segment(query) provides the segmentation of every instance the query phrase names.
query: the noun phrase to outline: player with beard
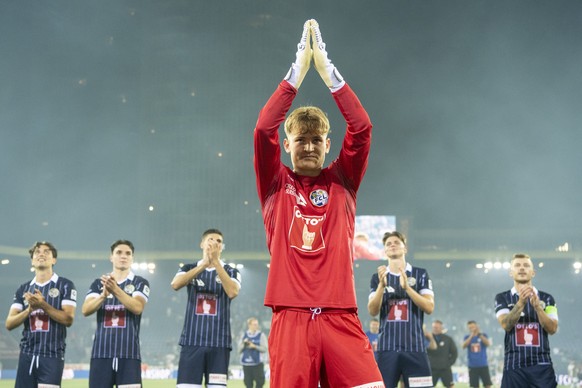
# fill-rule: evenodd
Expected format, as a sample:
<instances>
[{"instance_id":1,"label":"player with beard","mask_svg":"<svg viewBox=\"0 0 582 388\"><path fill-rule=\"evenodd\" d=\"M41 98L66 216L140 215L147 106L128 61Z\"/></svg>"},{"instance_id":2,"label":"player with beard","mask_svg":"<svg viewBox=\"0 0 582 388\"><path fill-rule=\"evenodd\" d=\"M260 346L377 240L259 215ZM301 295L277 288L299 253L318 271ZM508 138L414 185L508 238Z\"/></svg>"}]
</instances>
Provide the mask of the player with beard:
<instances>
[{"instance_id":1,"label":"player with beard","mask_svg":"<svg viewBox=\"0 0 582 388\"><path fill-rule=\"evenodd\" d=\"M532 281L536 274L530 255L520 253L514 255L511 261L510 275L513 279L514 284L512 289L495 295L495 310L497 318L501 326L505 331L505 348L504 369L501 388L550 388L558 386L550 355L550 348L548 336L557 332L558 326L558 313L555 300L552 295L534 287Z\"/></svg>"}]
</instances>

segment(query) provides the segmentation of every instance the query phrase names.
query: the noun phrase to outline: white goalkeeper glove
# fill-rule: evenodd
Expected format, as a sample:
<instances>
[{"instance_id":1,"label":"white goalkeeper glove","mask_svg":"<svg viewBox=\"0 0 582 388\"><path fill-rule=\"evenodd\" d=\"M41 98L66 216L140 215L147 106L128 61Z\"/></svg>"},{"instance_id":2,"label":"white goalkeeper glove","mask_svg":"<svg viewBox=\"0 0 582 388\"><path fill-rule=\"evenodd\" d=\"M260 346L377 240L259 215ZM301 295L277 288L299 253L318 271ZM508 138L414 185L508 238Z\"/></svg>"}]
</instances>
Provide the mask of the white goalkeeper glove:
<instances>
[{"instance_id":1,"label":"white goalkeeper glove","mask_svg":"<svg viewBox=\"0 0 582 388\"><path fill-rule=\"evenodd\" d=\"M314 42L313 53L314 65L324 82L330 89L333 93L345 85L343 78L335 66L328 57L326 50L326 44L323 42L319 26L316 20L312 19L311 22L312 35Z\"/></svg>"},{"instance_id":2,"label":"white goalkeeper glove","mask_svg":"<svg viewBox=\"0 0 582 388\"><path fill-rule=\"evenodd\" d=\"M305 22L301 39L297 46L298 48L295 61L292 65L284 79L298 90L311 64L311 60L313 55L311 47L311 19Z\"/></svg>"}]
</instances>

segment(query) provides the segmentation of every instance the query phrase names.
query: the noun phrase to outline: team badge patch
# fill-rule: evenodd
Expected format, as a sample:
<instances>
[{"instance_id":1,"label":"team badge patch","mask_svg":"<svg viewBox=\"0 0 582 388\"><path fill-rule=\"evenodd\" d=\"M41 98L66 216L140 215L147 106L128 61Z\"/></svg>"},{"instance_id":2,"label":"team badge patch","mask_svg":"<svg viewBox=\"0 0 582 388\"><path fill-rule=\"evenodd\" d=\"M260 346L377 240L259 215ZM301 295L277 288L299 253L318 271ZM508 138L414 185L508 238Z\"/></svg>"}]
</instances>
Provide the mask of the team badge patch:
<instances>
[{"instance_id":1,"label":"team badge patch","mask_svg":"<svg viewBox=\"0 0 582 388\"><path fill-rule=\"evenodd\" d=\"M329 196L328 198L328 194L325 190L319 189L315 190L310 193L310 199L313 205L317 207L321 207L325 206L328 202Z\"/></svg>"},{"instance_id":2,"label":"team badge patch","mask_svg":"<svg viewBox=\"0 0 582 388\"><path fill-rule=\"evenodd\" d=\"M48 295L53 298L55 298L59 296L60 295L60 291L56 288L53 288L49 290Z\"/></svg>"},{"instance_id":3,"label":"team badge patch","mask_svg":"<svg viewBox=\"0 0 582 388\"><path fill-rule=\"evenodd\" d=\"M415 278L413 277L409 277L407 281L409 286L413 287L415 286L417 282Z\"/></svg>"},{"instance_id":4,"label":"team badge patch","mask_svg":"<svg viewBox=\"0 0 582 388\"><path fill-rule=\"evenodd\" d=\"M126 293L131 295L135 290L135 286L132 284L127 284L124 289L124 290Z\"/></svg>"}]
</instances>

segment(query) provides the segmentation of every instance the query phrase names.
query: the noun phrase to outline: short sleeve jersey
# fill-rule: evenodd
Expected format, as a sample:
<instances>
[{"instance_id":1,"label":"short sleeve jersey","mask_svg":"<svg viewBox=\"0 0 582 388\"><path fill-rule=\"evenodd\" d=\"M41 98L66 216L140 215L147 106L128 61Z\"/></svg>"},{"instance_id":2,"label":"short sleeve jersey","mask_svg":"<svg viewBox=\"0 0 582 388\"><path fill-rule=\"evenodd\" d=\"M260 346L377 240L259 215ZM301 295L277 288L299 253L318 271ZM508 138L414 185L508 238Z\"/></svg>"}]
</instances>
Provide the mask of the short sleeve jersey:
<instances>
[{"instance_id":1,"label":"short sleeve jersey","mask_svg":"<svg viewBox=\"0 0 582 388\"><path fill-rule=\"evenodd\" d=\"M188 298L184 325L179 344L185 346L219 347L232 349L232 343L230 319L230 312L231 300L222 287L221 281L215 269L205 269L187 285ZM238 270L221 262L224 269L235 282L241 284L241 277ZM185 264L176 274L183 274L200 264Z\"/></svg>"},{"instance_id":2,"label":"short sleeve jersey","mask_svg":"<svg viewBox=\"0 0 582 388\"><path fill-rule=\"evenodd\" d=\"M413 302L400 285L400 275L387 272L387 285L384 290L380 314L380 329L378 337L378 351L426 352L426 347L423 329L424 312ZM415 267L407 263L405 272L408 278L409 285L421 295L434 295L430 278L426 270L422 268ZM370 285L370 297L376 292L379 282L378 274L374 273Z\"/></svg>"},{"instance_id":3,"label":"short sleeve jersey","mask_svg":"<svg viewBox=\"0 0 582 388\"><path fill-rule=\"evenodd\" d=\"M55 321L42 309L37 309L30 314L23 324L23 336L20 344L21 352L25 354L45 357L64 358L66 333L67 333L66 326ZM11 308L21 311L28 308L28 304L23 295L27 292L35 293L37 290L41 292L46 302L56 309L62 309L63 306L67 305L76 307L77 292L73 282L54 273L50 280L43 284L37 284L36 278L29 282L23 284L16 290Z\"/></svg>"},{"instance_id":4,"label":"short sleeve jersey","mask_svg":"<svg viewBox=\"0 0 582 388\"><path fill-rule=\"evenodd\" d=\"M297 175L281 162L278 129L298 92L284 80L261 111L254 133L255 153L255 171L259 196L271 260L265 296L265 305L272 307L302 307L357 308L353 269L353 243L356 206L356 194L367 167L372 125L366 112L355 94L347 84L332 95L347 123L346 132L338 158L315 177Z\"/></svg>"},{"instance_id":5,"label":"short sleeve jersey","mask_svg":"<svg viewBox=\"0 0 582 388\"><path fill-rule=\"evenodd\" d=\"M468 367L472 368L483 367L488 366L487 351L487 347L482 341L480 337L474 336L467 347L467 363ZM469 338L469 335L464 335L464 342ZM481 333L487 338L488 338L487 334Z\"/></svg>"},{"instance_id":6,"label":"short sleeve jersey","mask_svg":"<svg viewBox=\"0 0 582 388\"><path fill-rule=\"evenodd\" d=\"M504 370L516 369L535 365L551 363L549 339L548 334L543 328L540 323L536 312L529 300L518 321L512 330L506 332L504 341L505 347L505 351ZM508 314L513 308L519 299L519 295L515 287L511 288L513 289L497 294L495 300L495 311L497 318L501 315ZM535 290L546 312L551 319L558 320L558 314L555 300L552 295L542 291Z\"/></svg>"},{"instance_id":7,"label":"short sleeve jersey","mask_svg":"<svg viewBox=\"0 0 582 388\"><path fill-rule=\"evenodd\" d=\"M97 311L97 323L91 357L96 358L120 358L141 359L139 334L140 332L141 314L132 314L114 295L110 294ZM127 278L117 283L119 287L131 297L142 297L147 303L150 293L149 282L142 277L130 272ZM96 279L91 285L86 298L98 297L104 291L100 279Z\"/></svg>"}]
</instances>

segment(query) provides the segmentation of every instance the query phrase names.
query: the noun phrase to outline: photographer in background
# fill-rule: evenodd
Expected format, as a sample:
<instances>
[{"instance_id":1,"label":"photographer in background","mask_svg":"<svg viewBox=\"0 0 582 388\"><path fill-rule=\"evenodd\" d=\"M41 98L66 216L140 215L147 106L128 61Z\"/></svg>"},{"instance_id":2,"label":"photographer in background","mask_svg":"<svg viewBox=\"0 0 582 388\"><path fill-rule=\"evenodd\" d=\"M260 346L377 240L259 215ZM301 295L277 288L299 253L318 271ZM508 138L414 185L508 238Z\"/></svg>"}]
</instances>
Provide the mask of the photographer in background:
<instances>
[{"instance_id":1,"label":"photographer in background","mask_svg":"<svg viewBox=\"0 0 582 388\"><path fill-rule=\"evenodd\" d=\"M265 355L267 351L268 344L266 335L260 331L257 318L253 317L247 319L248 328L243 334L239 343L241 356L241 364L243 368L245 388L253 388L253 383L255 383L254 387L259 388L263 387L265 381L264 364Z\"/></svg>"}]
</instances>

